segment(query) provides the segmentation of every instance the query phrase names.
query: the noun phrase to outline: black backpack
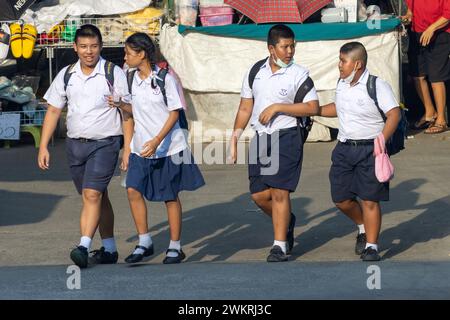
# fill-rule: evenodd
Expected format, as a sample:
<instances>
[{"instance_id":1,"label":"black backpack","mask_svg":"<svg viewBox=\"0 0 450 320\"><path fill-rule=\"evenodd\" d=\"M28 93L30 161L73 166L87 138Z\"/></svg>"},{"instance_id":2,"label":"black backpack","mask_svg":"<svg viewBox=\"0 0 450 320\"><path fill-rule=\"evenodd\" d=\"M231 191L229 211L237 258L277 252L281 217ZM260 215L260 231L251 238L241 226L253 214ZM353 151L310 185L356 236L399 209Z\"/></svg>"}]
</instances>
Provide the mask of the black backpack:
<instances>
[{"instance_id":1,"label":"black backpack","mask_svg":"<svg viewBox=\"0 0 450 320\"><path fill-rule=\"evenodd\" d=\"M408 125L404 109L400 108L401 114L401 118L399 123L394 133L391 137L386 143L386 149L389 156L393 155L399 152L405 148L404 141L406 137L406 133ZM374 102L383 119L384 122L386 122L386 116L379 106L377 96L376 87L376 83L377 77L373 75L369 75L369 78L367 82L367 90L370 97Z\"/></svg>"},{"instance_id":2,"label":"black backpack","mask_svg":"<svg viewBox=\"0 0 450 320\"><path fill-rule=\"evenodd\" d=\"M302 84L298 89L296 95L294 99L294 103L302 103L307 93L314 87L314 82L309 76ZM249 80L248 78L250 88L252 89L255 78L261 68L267 60L267 57L255 63L251 69L249 73ZM306 140L308 133L311 129L312 125L312 120L309 116L307 117L297 117L297 123L299 127L305 129L305 135L304 140Z\"/></svg>"},{"instance_id":3,"label":"black backpack","mask_svg":"<svg viewBox=\"0 0 450 320\"><path fill-rule=\"evenodd\" d=\"M105 77L107 81L112 87L114 84L114 67L115 67L114 63L110 62L111 61L106 61L104 66L105 72ZM74 63L67 68L64 75L64 91L66 91L69 81L72 75L72 71L76 64L77 63Z\"/></svg>"},{"instance_id":4,"label":"black backpack","mask_svg":"<svg viewBox=\"0 0 450 320\"><path fill-rule=\"evenodd\" d=\"M166 68L160 68L159 72L157 74L156 82L162 93L164 101L165 104L168 105L165 87L165 82L166 74L167 76L169 70ZM179 116L178 121L181 129L185 130L189 130L188 123L184 109L180 109L179 112ZM134 77L137 70L136 69L127 71L127 78L129 93L132 94L132 86Z\"/></svg>"}]
</instances>

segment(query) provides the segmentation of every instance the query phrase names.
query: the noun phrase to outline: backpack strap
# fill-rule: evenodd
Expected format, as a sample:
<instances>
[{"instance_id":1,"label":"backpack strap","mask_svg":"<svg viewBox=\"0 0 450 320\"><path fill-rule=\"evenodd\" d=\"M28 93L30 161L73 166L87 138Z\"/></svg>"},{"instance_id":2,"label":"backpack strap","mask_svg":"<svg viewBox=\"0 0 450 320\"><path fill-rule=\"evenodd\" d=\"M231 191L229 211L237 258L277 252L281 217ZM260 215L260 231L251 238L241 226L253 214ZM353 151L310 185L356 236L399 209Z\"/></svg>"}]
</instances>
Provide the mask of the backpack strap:
<instances>
[{"instance_id":1,"label":"backpack strap","mask_svg":"<svg viewBox=\"0 0 450 320\"><path fill-rule=\"evenodd\" d=\"M161 68L158 72L156 80L157 84L158 85L163 96L164 102L168 107L168 104L165 86L165 79L169 71L168 68ZM188 130L189 130L187 118L184 109L180 109L179 112L179 117L178 121L181 129Z\"/></svg>"},{"instance_id":2,"label":"backpack strap","mask_svg":"<svg viewBox=\"0 0 450 320\"><path fill-rule=\"evenodd\" d=\"M127 81L129 93L131 96L132 92L132 86L136 71L138 70L136 69L132 70L128 70L126 74L127 78Z\"/></svg>"},{"instance_id":3,"label":"backpack strap","mask_svg":"<svg viewBox=\"0 0 450 320\"><path fill-rule=\"evenodd\" d=\"M168 69L164 68L160 68L159 72L158 72L156 80L157 84L158 85L163 96L164 101L166 105L168 104L166 92L165 87L165 79L168 72Z\"/></svg>"},{"instance_id":4,"label":"backpack strap","mask_svg":"<svg viewBox=\"0 0 450 320\"><path fill-rule=\"evenodd\" d=\"M297 91L296 95L294 99L294 103L302 103L307 94L309 93L314 86L314 82L313 81L309 76L300 86ZM312 122L310 117L297 117L297 124L301 127L306 128L304 129L310 130L312 125Z\"/></svg>"},{"instance_id":5,"label":"backpack strap","mask_svg":"<svg viewBox=\"0 0 450 320\"><path fill-rule=\"evenodd\" d=\"M72 72L76 64L76 63L69 65L66 70L64 74L63 80L64 82L64 91L66 91L69 81L72 75Z\"/></svg>"},{"instance_id":6,"label":"backpack strap","mask_svg":"<svg viewBox=\"0 0 450 320\"><path fill-rule=\"evenodd\" d=\"M255 78L261 68L267 60L267 58L265 58L255 63L252 67L249 73L249 77L248 79L249 83L249 87L252 89Z\"/></svg>"},{"instance_id":7,"label":"backpack strap","mask_svg":"<svg viewBox=\"0 0 450 320\"><path fill-rule=\"evenodd\" d=\"M314 82L313 81L309 76L300 86L298 90L294 99L294 103L302 103L305 97L311 90L314 86Z\"/></svg>"},{"instance_id":8,"label":"backpack strap","mask_svg":"<svg viewBox=\"0 0 450 320\"><path fill-rule=\"evenodd\" d=\"M105 61L104 69L105 73L105 77L106 79L111 85L112 87L114 84L114 72L115 64L109 61Z\"/></svg>"},{"instance_id":9,"label":"backpack strap","mask_svg":"<svg viewBox=\"0 0 450 320\"><path fill-rule=\"evenodd\" d=\"M377 91L376 86L377 77L369 74L369 77L367 83L367 90L370 97L374 102L384 122L386 122L386 116L379 106L377 95Z\"/></svg>"}]
</instances>

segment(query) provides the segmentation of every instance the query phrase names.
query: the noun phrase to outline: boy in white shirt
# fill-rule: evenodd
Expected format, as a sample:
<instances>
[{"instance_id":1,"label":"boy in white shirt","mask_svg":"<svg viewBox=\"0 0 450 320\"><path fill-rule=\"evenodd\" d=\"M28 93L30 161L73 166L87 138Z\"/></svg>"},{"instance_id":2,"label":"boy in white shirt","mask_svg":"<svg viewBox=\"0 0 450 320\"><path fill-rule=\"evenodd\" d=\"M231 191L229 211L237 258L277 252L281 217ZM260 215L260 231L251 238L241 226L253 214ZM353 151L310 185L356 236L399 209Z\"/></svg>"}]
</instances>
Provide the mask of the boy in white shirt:
<instances>
[{"instance_id":1,"label":"boy in white shirt","mask_svg":"<svg viewBox=\"0 0 450 320\"><path fill-rule=\"evenodd\" d=\"M303 144L306 139L307 132L305 118L299 118L317 114L318 108L318 98L307 69L294 63L293 58L295 51L295 36L292 30L284 25L275 25L270 30L268 36L268 48L270 57L255 64L245 75L242 87L239 110L236 116L231 144L231 158L235 163L237 159L237 142L241 133L245 128L249 121L256 134L251 143L249 153L249 171L250 191L255 202L268 216L272 218L274 230L274 244L266 261L270 262L280 262L289 260L287 256L293 247L294 239L295 216L291 212L290 192L294 192L299 182L303 155ZM301 88L305 88L300 102L295 102ZM310 83L307 88L304 83ZM256 73L252 71L257 67Z\"/></svg>"},{"instance_id":2,"label":"boy in white shirt","mask_svg":"<svg viewBox=\"0 0 450 320\"><path fill-rule=\"evenodd\" d=\"M355 249L355 253L361 256L362 261L380 261L377 244L381 225L381 212L379 201L389 201L389 183L379 183L375 175L374 140L378 135L382 134L387 142L395 131L400 120L400 110L390 85L381 79L377 78L376 87L378 103L380 108L386 116L386 122L384 122L380 112L368 92L367 87L369 72L366 67L367 63L367 53L365 48L360 42L351 42L344 45L340 50L340 60L339 64L340 78L336 90L336 102L320 107L319 115L326 117L338 117L339 123L338 143L332 154L332 165L329 174L332 198L338 208L357 224L359 229Z\"/></svg>"}]
</instances>

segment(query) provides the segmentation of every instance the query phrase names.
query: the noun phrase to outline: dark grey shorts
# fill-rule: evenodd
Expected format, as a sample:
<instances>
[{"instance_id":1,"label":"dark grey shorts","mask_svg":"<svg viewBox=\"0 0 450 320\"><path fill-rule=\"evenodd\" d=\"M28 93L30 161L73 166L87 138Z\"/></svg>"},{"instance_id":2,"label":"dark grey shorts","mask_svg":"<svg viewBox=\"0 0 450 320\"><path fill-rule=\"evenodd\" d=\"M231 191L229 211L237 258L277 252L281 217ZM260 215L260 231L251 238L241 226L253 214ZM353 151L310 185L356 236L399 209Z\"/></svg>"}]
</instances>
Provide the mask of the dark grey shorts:
<instances>
[{"instance_id":1,"label":"dark grey shorts","mask_svg":"<svg viewBox=\"0 0 450 320\"><path fill-rule=\"evenodd\" d=\"M272 134L255 135L250 144L248 169L250 185L250 191L252 194L264 191L270 188L286 190L293 192L296 190L300 177L303 157L303 130L296 127L284 129Z\"/></svg>"},{"instance_id":2,"label":"dark grey shorts","mask_svg":"<svg viewBox=\"0 0 450 320\"><path fill-rule=\"evenodd\" d=\"M106 189L114 173L117 163L120 150L123 143L123 136L115 136L97 140L87 140L66 138L66 149L69 166L73 181L79 194L81 194L83 189L93 189L103 193Z\"/></svg>"},{"instance_id":3,"label":"dark grey shorts","mask_svg":"<svg viewBox=\"0 0 450 320\"><path fill-rule=\"evenodd\" d=\"M332 153L332 164L329 175L331 187L331 193L333 202L338 203L347 200L354 199L358 197L363 200L373 201L376 202L389 200L389 183L380 183L375 176L375 158L373 155L374 145L345 145L339 142L338 143Z\"/></svg>"}]
</instances>

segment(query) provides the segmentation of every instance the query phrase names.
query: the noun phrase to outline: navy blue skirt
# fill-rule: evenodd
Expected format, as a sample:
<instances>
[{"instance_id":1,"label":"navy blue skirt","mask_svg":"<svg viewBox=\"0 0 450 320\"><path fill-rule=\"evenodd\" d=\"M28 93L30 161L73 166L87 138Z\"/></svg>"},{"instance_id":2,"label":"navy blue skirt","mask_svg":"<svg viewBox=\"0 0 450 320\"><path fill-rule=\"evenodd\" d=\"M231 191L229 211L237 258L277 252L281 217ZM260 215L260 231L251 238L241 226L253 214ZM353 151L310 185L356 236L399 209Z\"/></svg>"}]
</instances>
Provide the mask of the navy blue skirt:
<instances>
[{"instance_id":1,"label":"navy blue skirt","mask_svg":"<svg viewBox=\"0 0 450 320\"><path fill-rule=\"evenodd\" d=\"M129 163L126 181L126 188L132 188L138 191L149 201L173 201L177 199L179 192L183 190L192 191L202 187L205 183L202 175L198 167L195 163L192 154L188 148L175 155L157 159L150 159L144 158L132 153L129 159Z\"/></svg>"}]
</instances>

